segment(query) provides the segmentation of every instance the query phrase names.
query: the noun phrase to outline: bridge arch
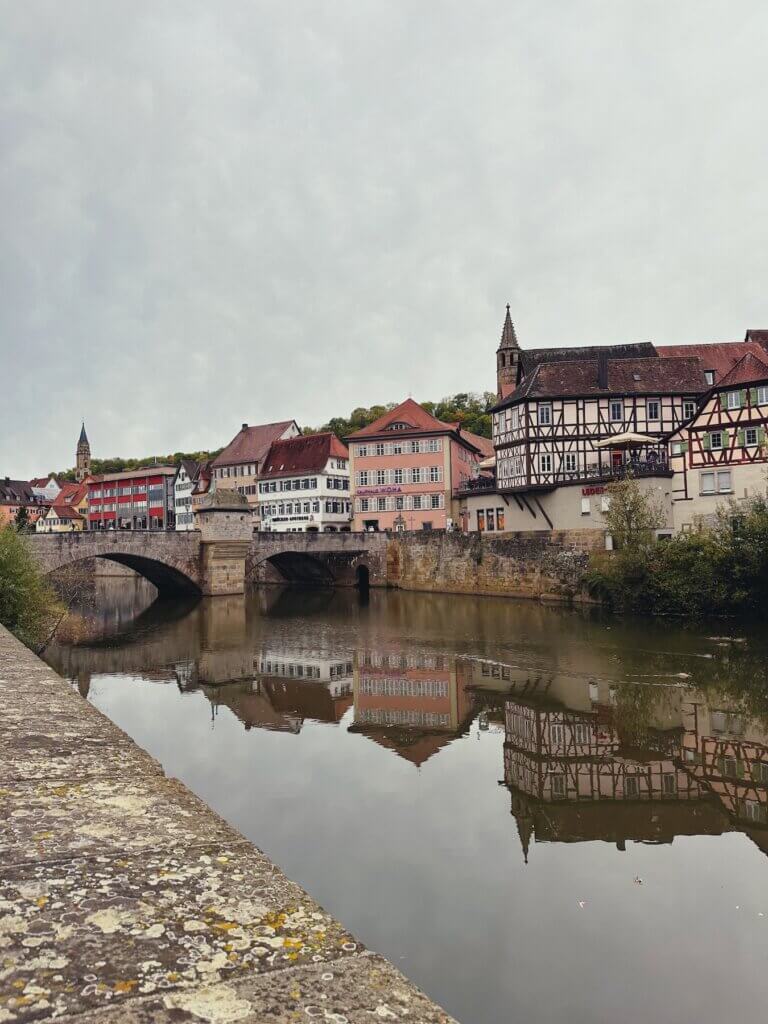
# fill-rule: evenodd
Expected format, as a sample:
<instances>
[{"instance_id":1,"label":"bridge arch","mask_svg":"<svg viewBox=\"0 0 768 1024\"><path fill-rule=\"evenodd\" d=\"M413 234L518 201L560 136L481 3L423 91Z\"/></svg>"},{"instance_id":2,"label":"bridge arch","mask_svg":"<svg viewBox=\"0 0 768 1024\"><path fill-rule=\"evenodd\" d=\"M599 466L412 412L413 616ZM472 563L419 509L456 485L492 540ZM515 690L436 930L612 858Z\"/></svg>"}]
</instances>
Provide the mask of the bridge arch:
<instances>
[{"instance_id":1,"label":"bridge arch","mask_svg":"<svg viewBox=\"0 0 768 1024\"><path fill-rule=\"evenodd\" d=\"M125 532L102 535L94 533L33 535L26 539L42 571L47 574L96 558L124 565L149 581L156 587L159 596L184 594L195 595L202 594L199 538L189 535L168 533L158 534Z\"/></svg>"},{"instance_id":2,"label":"bridge arch","mask_svg":"<svg viewBox=\"0 0 768 1024\"><path fill-rule=\"evenodd\" d=\"M333 586L336 580L325 559L316 557L305 552L286 550L269 555L254 566L253 575L255 579L265 582L283 582L291 584L310 586Z\"/></svg>"}]
</instances>

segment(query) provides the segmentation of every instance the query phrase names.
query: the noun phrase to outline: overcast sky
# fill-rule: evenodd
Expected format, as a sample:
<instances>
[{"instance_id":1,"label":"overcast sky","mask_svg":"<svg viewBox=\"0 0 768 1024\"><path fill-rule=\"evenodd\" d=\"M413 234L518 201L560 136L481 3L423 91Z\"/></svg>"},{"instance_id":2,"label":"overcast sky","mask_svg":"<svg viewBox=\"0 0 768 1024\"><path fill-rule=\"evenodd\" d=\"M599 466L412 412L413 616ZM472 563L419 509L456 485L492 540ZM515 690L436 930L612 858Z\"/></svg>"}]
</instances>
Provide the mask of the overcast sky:
<instances>
[{"instance_id":1,"label":"overcast sky","mask_svg":"<svg viewBox=\"0 0 768 1024\"><path fill-rule=\"evenodd\" d=\"M768 8L765 0L493 0L355 0L99 1L7 0L0 5L0 347L0 473L23 478L74 463L74 448L84 415L94 456L141 454L221 446L241 425L291 417L313 426L360 405L494 388L494 353L508 300L522 346L648 341L669 343L740 339L747 327L768 327L768 94L765 66Z\"/></svg>"}]
</instances>

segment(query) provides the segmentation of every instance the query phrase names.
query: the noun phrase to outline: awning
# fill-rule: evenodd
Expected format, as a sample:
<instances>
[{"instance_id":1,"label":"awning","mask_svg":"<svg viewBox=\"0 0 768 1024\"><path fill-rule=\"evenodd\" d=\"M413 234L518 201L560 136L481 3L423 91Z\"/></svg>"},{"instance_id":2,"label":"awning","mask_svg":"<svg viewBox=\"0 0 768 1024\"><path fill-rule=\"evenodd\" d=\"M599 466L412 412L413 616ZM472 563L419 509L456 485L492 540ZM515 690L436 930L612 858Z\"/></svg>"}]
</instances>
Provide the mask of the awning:
<instances>
[{"instance_id":1,"label":"awning","mask_svg":"<svg viewBox=\"0 0 768 1024\"><path fill-rule=\"evenodd\" d=\"M660 443L658 438L633 432L625 432L615 434L596 443L595 448L626 448L656 445Z\"/></svg>"},{"instance_id":2,"label":"awning","mask_svg":"<svg viewBox=\"0 0 768 1024\"><path fill-rule=\"evenodd\" d=\"M495 468L496 464L496 456L494 455L483 460L478 464L478 468L482 470L485 469L491 469Z\"/></svg>"}]
</instances>

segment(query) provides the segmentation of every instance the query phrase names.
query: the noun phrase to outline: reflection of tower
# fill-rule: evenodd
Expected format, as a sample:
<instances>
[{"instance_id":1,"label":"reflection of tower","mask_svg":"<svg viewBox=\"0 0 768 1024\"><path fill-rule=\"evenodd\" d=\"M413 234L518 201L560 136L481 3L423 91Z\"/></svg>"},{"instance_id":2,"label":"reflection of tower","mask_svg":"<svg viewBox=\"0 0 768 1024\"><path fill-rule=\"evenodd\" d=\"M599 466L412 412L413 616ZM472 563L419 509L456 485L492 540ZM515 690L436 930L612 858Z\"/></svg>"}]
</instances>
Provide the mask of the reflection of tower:
<instances>
[{"instance_id":1,"label":"reflection of tower","mask_svg":"<svg viewBox=\"0 0 768 1024\"><path fill-rule=\"evenodd\" d=\"M500 400L510 394L516 388L520 352L514 326L511 320L509 303L507 304L504 324L500 342L497 352L497 393Z\"/></svg>"},{"instance_id":2,"label":"reflection of tower","mask_svg":"<svg viewBox=\"0 0 768 1024\"><path fill-rule=\"evenodd\" d=\"M529 803L521 793L512 794L511 813L515 817L525 863L528 864L528 855L531 837L534 833L534 819Z\"/></svg>"},{"instance_id":3,"label":"reflection of tower","mask_svg":"<svg viewBox=\"0 0 768 1024\"><path fill-rule=\"evenodd\" d=\"M77 675L77 686L79 694L82 698L87 699L89 694L91 681L91 677L90 673L82 673Z\"/></svg>"},{"instance_id":4,"label":"reflection of tower","mask_svg":"<svg viewBox=\"0 0 768 1024\"><path fill-rule=\"evenodd\" d=\"M83 422L76 450L76 480L81 483L86 477L90 475L91 463L91 455L89 443Z\"/></svg>"}]
</instances>

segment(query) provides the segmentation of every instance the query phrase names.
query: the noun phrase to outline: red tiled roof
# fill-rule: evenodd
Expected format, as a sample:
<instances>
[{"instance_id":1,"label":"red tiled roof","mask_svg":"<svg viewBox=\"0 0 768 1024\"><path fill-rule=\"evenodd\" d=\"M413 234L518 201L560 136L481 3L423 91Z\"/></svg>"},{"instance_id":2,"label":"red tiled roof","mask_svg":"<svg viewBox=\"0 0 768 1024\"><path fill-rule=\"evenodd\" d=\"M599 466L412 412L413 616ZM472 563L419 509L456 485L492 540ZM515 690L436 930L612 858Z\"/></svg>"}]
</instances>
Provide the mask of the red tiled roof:
<instances>
[{"instance_id":1,"label":"red tiled roof","mask_svg":"<svg viewBox=\"0 0 768 1024\"><path fill-rule=\"evenodd\" d=\"M235 437L212 462L214 467L243 463L261 463L266 456L271 445L280 438L283 433L296 422L292 420L249 427L245 424Z\"/></svg>"},{"instance_id":2,"label":"red tiled roof","mask_svg":"<svg viewBox=\"0 0 768 1024\"><path fill-rule=\"evenodd\" d=\"M714 387L718 388L753 383L759 381L768 380L768 353L765 354L765 361L749 351Z\"/></svg>"},{"instance_id":3,"label":"red tiled roof","mask_svg":"<svg viewBox=\"0 0 768 1024\"><path fill-rule=\"evenodd\" d=\"M437 431L450 431L456 429L456 424L451 424L438 420L412 399L408 399L389 411L367 426L360 429L349 436L348 440L374 436L383 432L389 433L392 423L406 423L410 432Z\"/></svg>"},{"instance_id":4,"label":"red tiled roof","mask_svg":"<svg viewBox=\"0 0 768 1024\"><path fill-rule=\"evenodd\" d=\"M422 433L456 433L468 446L481 447L477 443L477 436L461 429L458 422L447 423L434 417L416 402L410 398L365 427L349 435L345 440L349 441L377 437L406 437ZM406 424L406 429L392 430L392 424ZM481 439L484 443L488 443L486 439Z\"/></svg>"},{"instance_id":5,"label":"red tiled roof","mask_svg":"<svg viewBox=\"0 0 768 1024\"><path fill-rule=\"evenodd\" d=\"M30 487L44 488L49 482L52 476L53 475L48 476L43 478L34 478L29 481ZM54 481L57 478L53 477Z\"/></svg>"},{"instance_id":6,"label":"red tiled roof","mask_svg":"<svg viewBox=\"0 0 768 1024\"><path fill-rule=\"evenodd\" d=\"M487 458L493 456L495 452L492 440L473 433L467 430L461 429L461 435L481 451L483 458Z\"/></svg>"},{"instance_id":7,"label":"red tiled roof","mask_svg":"<svg viewBox=\"0 0 768 1024\"><path fill-rule=\"evenodd\" d=\"M273 443L266 458L260 476L269 477L307 472L322 472L330 457L348 459L348 450L332 432L280 440Z\"/></svg>"},{"instance_id":8,"label":"red tiled roof","mask_svg":"<svg viewBox=\"0 0 768 1024\"><path fill-rule=\"evenodd\" d=\"M54 500L54 504L71 505L73 506L79 504L87 494L88 489L86 483L80 483L64 482L61 486L61 490Z\"/></svg>"},{"instance_id":9,"label":"red tiled roof","mask_svg":"<svg viewBox=\"0 0 768 1024\"><path fill-rule=\"evenodd\" d=\"M766 349L756 340L748 340L741 342L710 343L687 345L656 346L658 354L663 359L679 357L699 357L702 371L714 370L716 384L726 375L742 357L749 352L762 359L766 357Z\"/></svg>"},{"instance_id":10,"label":"red tiled roof","mask_svg":"<svg viewBox=\"0 0 768 1024\"><path fill-rule=\"evenodd\" d=\"M65 519L79 520L85 518L75 509L67 504L59 504L54 502L51 508L58 518Z\"/></svg>"}]
</instances>

